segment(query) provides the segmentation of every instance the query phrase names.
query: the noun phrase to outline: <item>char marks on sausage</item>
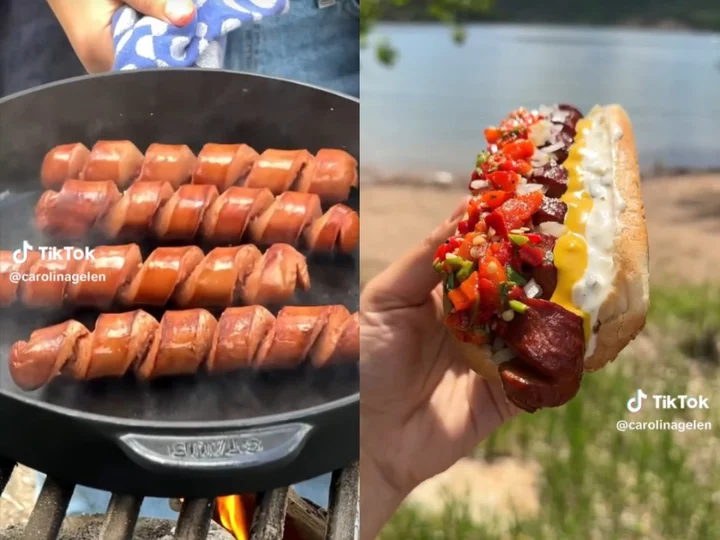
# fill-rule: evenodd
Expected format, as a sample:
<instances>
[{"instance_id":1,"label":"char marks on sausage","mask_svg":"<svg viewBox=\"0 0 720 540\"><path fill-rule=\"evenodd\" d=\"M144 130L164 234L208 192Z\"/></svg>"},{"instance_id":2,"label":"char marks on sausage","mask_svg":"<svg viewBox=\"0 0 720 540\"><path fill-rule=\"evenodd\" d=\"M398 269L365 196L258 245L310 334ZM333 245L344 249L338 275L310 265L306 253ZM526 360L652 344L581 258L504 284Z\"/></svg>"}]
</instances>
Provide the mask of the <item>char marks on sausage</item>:
<instances>
[{"instance_id":1,"label":"char marks on sausage","mask_svg":"<svg viewBox=\"0 0 720 540\"><path fill-rule=\"evenodd\" d=\"M194 153L187 145L178 145L154 143L146 150L144 161L136 182L157 181L167 182L175 189L190 181L196 160Z\"/></svg>"},{"instance_id":2,"label":"char marks on sausage","mask_svg":"<svg viewBox=\"0 0 720 540\"><path fill-rule=\"evenodd\" d=\"M198 155L197 162L192 177L192 184L207 184L214 185L221 193L236 184L243 184L259 155L256 151L246 144L228 144L206 143Z\"/></svg>"},{"instance_id":3,"label":"char marks on sausage","mask_svg":"<svg viewBox=\"0 0 720 540\"><path fill-rule=\"evenodd\" d=\"M41 169L41 180L42 184L45 189L59 189L67 179L75 179L80 178L90 156L90 151L83 143L73 143L56 146L48 152L44 158Z\"/></svg>"},{"instance_id":4,"label":"char marks on sausage","mask_svg":"<svg viewBox=\"0 0 720 540\"><path fill-rule=\"evenodd\" d=\"M126 189L138 176L143 164L144 157L141 151L129 140L121 140L119 141L97 141L93 147L82 174L82 179L86 181L95 182L113 181L120 190Z\"/></svg>"},{"instance_id":5,"label":"char marks on sausage","mask_svg":"<svg viewBox=\"0 0 720 540\"><path fill-rule=\"evenodd\" d=\"M582 377L585 348L585 338L582 318L559 305L542 299L525 299L528 310L523 314L516 313L512 321L498 326L498 333L516 354L514 362L500 365L500 375L508 397L519 407L531 411L541 407L553 406L550 402L533 401L541 396L558 398L577 391ZM523 369L516 369L521 364Z\"/></svg>"},{"instance_id":6,"label":"char marks on sausage","mask_svg":"<svg viewBox=\"0 0 720 540\"><path fill-rule=\"evenodd\" d=\"M310 251L330 252L337 249L347 253L353 252L357 246L359 237L359 219L357 213L342 204L335 205L322 215L319 197L313 193L285 192L276 198L266 189L232 187L220 195L214 185L183 185L174 193L169 184L160 182L142 182L134 184L121 195L112 181L90 183L79 181L67 181L59 192L47 191L41 197L36 207L36 224L42 232L60 239L83 239L90 231L96 231L111 239L139 240L151 235L161 241L190 241L199 236L209 243L239 243L246 233L253 243L263 245L278 243L297 243L304 234L305 243Z\"/></svg>"},{"instance_id":7,"label":"char marks on sausage","mask_svg":"<svg viewBox=\"0 0 720 540\"><path fill-rule=\"evenodd\" d=\"M351 188L358 185L357 160L343 149L320 149L316 156L305 150L289 150L269 149L260 154L246 144L205 144L197 157L187 145L153 143L144 154L130 141L98 141L90 152L82 143L60 145L46 153L41 171L43 187L58 190L67 179L81 179L92 181L113 181L122 191L135 182L167 182L175 189L190 182L197 185L212 185L221 193L235 185L253 188L267 188L275 195L288 191L317 194L324 203L330 204L348 200Z\"/></svg>"},{"instance_id":8,"label":"char marks on sausage","mask_svg":"<svg viewBox=\"0 0 720 540\"><path fill-rule=\"evenodd\" d=\"M555 407L563 405L572 399L577 393L580 387L582 374L577 377L570 377L562 379L551 380L541 376L536 372L531 370L520 360L514 359L501 365L499 371L505 393L509 400L522 409L528 412L534 412L540 408Z\"/></svg>"},{"instance_id":9,"label":"char marks on sausage","mask_svg":"<svg viewBox=\"0 0 720 540\"><path fill-rule=\"evenodd\" d=\"M559 198L567 191L568 177L568 172L566 168L561 166L556 161L552 161L543 166L534 169L529 180L533 183L541 184L547 187L546 196L552 198Z\"/></svg>"},{"instance_id":10,"label":"char marks on sausage","mask_svg":"<svg viewBox=\"0 0 720 540\"><path fill-rule=\"evenodd\" d=\"M533 216L533 224L537 226L541 223L546 222L551 222L564 223L565 218L567 211L567 204L559 199L556 198L544 197L540 207Z\"/></svg>"},{"instance_id":11,"label":"char marks on sausage","mask_svg":"<svg viewBox=\"0 0 720 540\"><path fill-rule=\"evenodd\" d=\"M199 247L193 246L156 248L143 263L140 247L136 244L115 246L101 246L94 248L93 259L75 260L62 251L62 257L55 260L42 260L35 251L22 265L13 261L11 251L0 251L0 307L7 307L16 301L28 307L57 309L64 305L78 307L91 307L105 310L114 305L129 306L165 306L170 304L179 308L202 307L225 307L239 304L276 304L290 300L297 289L307 290L310 286L310 278L305 257L289 244L273 244L264 254L254 245L216 248L205 255ZM39 277L50 272L59 275L80 274L98 277L73 283L69 280L43 280ZM14 272L38 277L15 285L10 277Z\"/></svg>"},{"instance_id":12,"label":"char marks on sausage","mask_svg":"<svg viewBox=\"0 0 720 540\"><path fill-rule=\"evenodd\" d=\"M276 319L264 306L226 308L218 321L205 309L167 311L159 322L144 311L100 315L92 333L79 322L72 320L33 332L29 340L16 342L10 350L10 372L16 384L24 390L35 390L62 374L78 380L85 380L109 376L118 377L133 369L138 378L145 379L195 373L203 367L212 374L251 366L256 369L279 368L294 368L307 359L317 366L343 362L356 362L359 354L359 317L341 306L288 307L281 309Z\"/></svg>"},{"instance_id":13,"label":"char marks on sausage","mask_svg":"<svg viewBox=\"0 0 720 540\"><path fill-rule=\"evenodd\" d=\"M120 201L122 196L113 182L87 182L79 180L67 180L60 191L47 191L42 194L36 206L36 225L43 232L51 236L60 235L66 238L84 238L95 227L99 219L106 214Z\"/></svg>"}]
</instances>

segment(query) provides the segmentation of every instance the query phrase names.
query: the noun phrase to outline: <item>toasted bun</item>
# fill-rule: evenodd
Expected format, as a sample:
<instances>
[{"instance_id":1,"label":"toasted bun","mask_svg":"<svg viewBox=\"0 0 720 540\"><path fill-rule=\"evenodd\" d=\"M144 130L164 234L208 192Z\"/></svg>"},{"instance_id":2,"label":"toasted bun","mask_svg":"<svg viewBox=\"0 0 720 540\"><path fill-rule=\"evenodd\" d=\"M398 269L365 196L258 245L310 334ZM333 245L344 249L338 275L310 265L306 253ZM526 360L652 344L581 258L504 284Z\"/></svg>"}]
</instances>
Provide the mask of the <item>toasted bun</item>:
<instances>
[{"instance_id":1,"label":"toasted bun","mask_svg":"<svg viewBox=\"0 0 720 540\"><path fill-rule=\"evenodd\" d=\"M599 326L595 351L585 361L585 371L596 371L614 359L638 334L644 327L649 306L649 263L648 240L644 208L640 186L640 176L632 125L624 109L618 105L609 105L605 110L612 122L621 128L624 136L616 143L614 164L615 170L615 184L626 203L626 207L619 217L621 227L614 243L614 257L615 275L612 289L599 311L597 322Z\"/></svg>"},{"instance_id":2,"label":"toasted bun","mask_svg":"<svg viewBox=\"0 0 720 540\"><path fill-rule=\"evenodd\" d=\"M497 366L491 360L492 353L489 345L472 345L455 340L457 346L464 360L472 370L476 372L486 379L491 380L500 380L499 373ZM447 315L452 307L452 305L445 294L444 299L444 311Z\"/></svg>"},{"instance_id":3,"label":"toasted bun","mask_svg":"<svg viewBox=\"0 0 720 540\"><path fill-rule=\"evenodd\" d=\"M623 136L615 145L615 184L627 205L619 217L621 227L614 243L615 250L614 255L615 275L612 289L599 310L597 338L595 350L585 361L585 371L595 371L616 358L620 352L644 327L649 304L648 238L640 186L640 176L632 126L624 109L618 105L602 107L613 123L621 128ZM489 345L477 346L456 342L464 359L472 369L487 379L500 379L497 367L491 360L491 351ZM445 300L445 313L451 309L450 302Z\"/></svg>"}]
</instances>

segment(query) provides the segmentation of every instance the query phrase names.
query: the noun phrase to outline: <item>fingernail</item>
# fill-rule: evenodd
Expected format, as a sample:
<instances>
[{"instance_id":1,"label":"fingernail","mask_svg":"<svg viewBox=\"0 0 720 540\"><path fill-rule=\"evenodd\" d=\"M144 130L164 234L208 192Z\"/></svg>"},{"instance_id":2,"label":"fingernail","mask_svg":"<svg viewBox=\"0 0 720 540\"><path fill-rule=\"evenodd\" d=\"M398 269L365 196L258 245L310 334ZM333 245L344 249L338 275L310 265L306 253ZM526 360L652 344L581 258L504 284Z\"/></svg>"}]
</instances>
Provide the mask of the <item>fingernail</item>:
<instances>
[{"instance_id":1,"label":"fingernail","mask_svg":"<svg viewBox=\"0 0 720 540\"><path fill-rule=\"evenodd\" d=\"M167 0L165 11L167 17L173 24L184 25L190 22L195 12L195 6L191 0Z\"/></svg>"}]
</instances>

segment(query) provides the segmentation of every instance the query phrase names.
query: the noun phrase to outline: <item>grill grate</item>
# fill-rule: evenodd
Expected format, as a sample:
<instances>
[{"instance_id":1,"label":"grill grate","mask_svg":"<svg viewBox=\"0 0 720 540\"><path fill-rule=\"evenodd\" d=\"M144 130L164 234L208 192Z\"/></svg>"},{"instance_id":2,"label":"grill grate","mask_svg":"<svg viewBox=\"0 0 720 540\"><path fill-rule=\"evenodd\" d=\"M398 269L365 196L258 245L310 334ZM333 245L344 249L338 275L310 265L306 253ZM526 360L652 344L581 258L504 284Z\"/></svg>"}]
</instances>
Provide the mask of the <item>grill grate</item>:
<instances>
[{"instance_id":1,"label":"grill grate","mask_svg":"<svg viewBox=\"0 0 720 540\"><path fill-rule=\"evenodd\" d=\"M287 487L279 488L259 494L257 506L250 529L250 540L284 540L286 518L298 520L295 528L302 540L352 540L357 538L359 511L359 475L357 462L346 469L333 472L328 513L301 498ZM28 540L55 540L59 534L75 487L47 477L21 537ZM113 494L99 534L100 540L132 540L143 498L131 495ZM204 540L208 538L214 509L214 499L184 499L173 538L180 540ZM13 462L0 457L0 495L4 490L16 466ZM324 529L324 535L318 529Z\"/></svg>"}]
</instances>

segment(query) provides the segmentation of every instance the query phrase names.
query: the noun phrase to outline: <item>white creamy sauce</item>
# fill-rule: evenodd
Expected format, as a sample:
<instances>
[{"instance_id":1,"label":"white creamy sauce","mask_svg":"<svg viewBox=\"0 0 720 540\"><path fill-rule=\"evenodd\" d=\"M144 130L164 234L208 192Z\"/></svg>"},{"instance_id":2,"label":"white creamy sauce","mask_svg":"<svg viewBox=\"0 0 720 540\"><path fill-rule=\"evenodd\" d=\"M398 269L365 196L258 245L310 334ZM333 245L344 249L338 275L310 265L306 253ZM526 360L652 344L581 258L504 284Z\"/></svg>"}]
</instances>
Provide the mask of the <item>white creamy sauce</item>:
<instances>
[{"instance_id":1,"label":"white creamy sauce","mask_svg":"<svg viewBox=\"0 0 720 540\"><path fill-rule=\"evenodd\" d=\"M614 144L624 136L622 130L602 109L594 108L588 117L592 119L591 127L584 131L585 144L581 151L583 158L582 163L578 168L588 192L594 201L587 221L585 238L588 251L588 263L584 276L573 286L573 302L575 306L591 316L591 328L595 328L600 308L612 289L614 277L614 241L620 227L619 217L627 205L614 182L616 149ZM593 354L596 344L596 333L592 331L586 349L586 358Z\"/></svg>"}]
</instances>

